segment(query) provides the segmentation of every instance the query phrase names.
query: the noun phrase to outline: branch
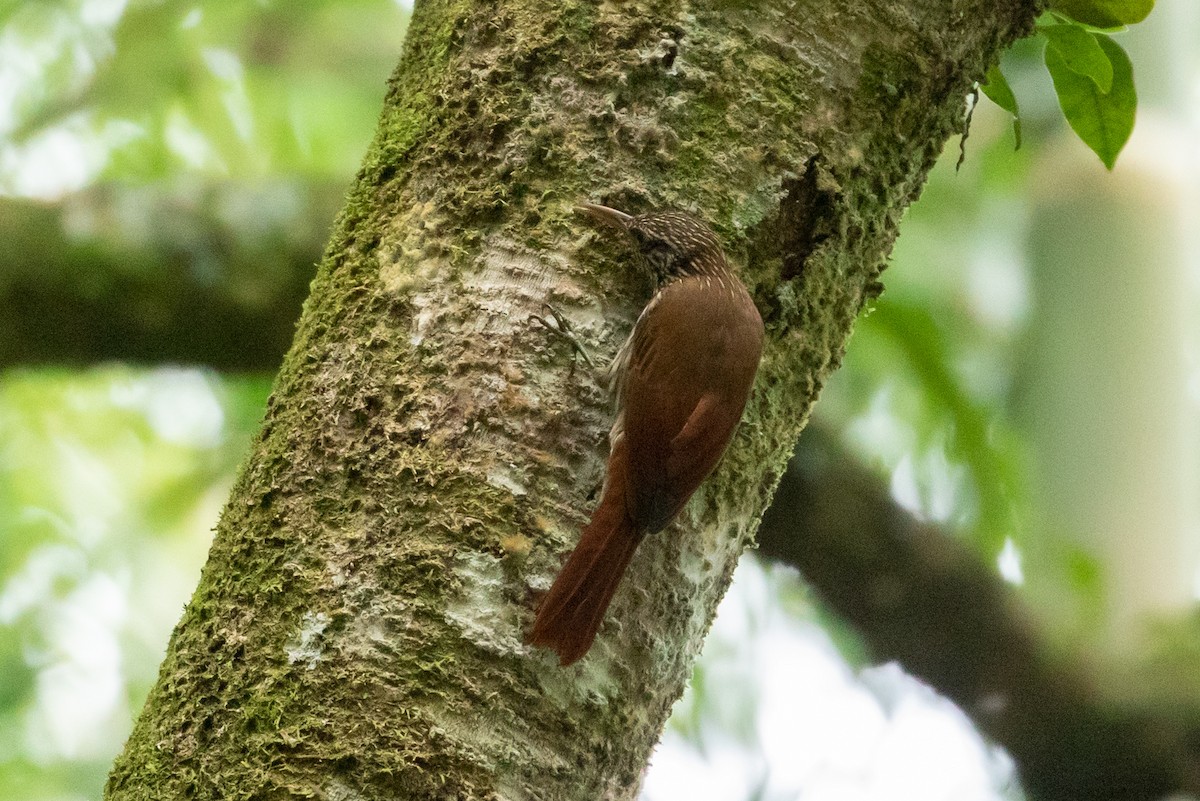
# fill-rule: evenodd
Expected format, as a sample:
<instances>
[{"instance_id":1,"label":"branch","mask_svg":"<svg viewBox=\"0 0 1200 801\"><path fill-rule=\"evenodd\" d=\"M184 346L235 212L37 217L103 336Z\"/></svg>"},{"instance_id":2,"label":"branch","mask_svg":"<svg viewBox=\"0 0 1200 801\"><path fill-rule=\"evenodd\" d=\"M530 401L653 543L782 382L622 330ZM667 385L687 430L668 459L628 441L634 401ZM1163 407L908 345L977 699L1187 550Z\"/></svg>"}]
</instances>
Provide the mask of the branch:
<instances>
[{"instance_id":1,"label":"branch","mask_svg":"<svg viewBox=\"0 0 1200 801\"><path fill-rule=\"evenodd\" d=\"M0 366L87 365L111 360L147 364L171 363L200 364L227 372L275 371L288 345L332 215L342 195L341 187L281 182L252 186L235 184L123 186L97 186L50 206L11 198L0 203Z\"/></svg>"},{"instance_id":2,"label":"branch","mask_svg":"<svg viewBox=\"0 0 1200 801\"><path fill-rule=\"evenodd\" d=\"M1101 697L1083 666L1052 655L1007 585L974 551L936 526L920 522L893 501L882 481L847 455L826 432L811 426L805 433L759 530L760 553L797 568L830 606L858 630L881 660L894 660L956 702L984 732L1005 746L1017 761L1025 788L1041 801L1074 801L1079 798L1150 801L1173 791L1198 791L1200 754L1177 721L1123 708Z\"/></svg>"}]
</instances>

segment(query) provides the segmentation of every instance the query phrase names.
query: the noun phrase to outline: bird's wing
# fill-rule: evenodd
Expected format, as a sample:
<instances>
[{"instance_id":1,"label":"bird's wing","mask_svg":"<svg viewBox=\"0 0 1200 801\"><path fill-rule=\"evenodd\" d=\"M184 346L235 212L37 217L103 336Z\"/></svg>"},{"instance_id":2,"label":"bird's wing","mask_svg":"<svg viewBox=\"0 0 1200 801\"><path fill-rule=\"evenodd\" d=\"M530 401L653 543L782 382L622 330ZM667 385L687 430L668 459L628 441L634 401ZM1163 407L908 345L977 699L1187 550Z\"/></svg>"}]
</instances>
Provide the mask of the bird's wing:
<instances>
[{"instance_id":1,"label":"bird's wing","mask_svg":"<svg viewBox=\"0 0 1200 801\"><path fill-rule=\"evenodd\" d=\"M622 388L621 405L629 464L627 497L632 518L647 531L657 531L669 523L719 461L741 417L761 352L761 321L740 283L733 288L707 277L681 279L662 288L642 314L631 337L629 361Z\"/></svg>"}]
</instances>

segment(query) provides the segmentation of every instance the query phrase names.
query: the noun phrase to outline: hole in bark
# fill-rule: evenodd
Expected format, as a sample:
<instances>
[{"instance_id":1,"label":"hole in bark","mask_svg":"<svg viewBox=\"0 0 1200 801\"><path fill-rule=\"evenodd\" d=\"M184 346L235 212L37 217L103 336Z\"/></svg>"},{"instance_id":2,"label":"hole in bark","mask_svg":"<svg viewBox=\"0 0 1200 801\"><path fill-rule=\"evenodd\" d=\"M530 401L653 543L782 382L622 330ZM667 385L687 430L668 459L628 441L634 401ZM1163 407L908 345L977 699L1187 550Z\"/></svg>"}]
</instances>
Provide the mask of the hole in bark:
<instances>
[{"instance_id":1,"label":"hole in bark","mask_svg":"<svg viewBox=\"0 0 1200 801\"><path fill-rule=\"evenodd\" d=\"M832 216L836 198L834 192L820 185L821 160L819 155L809 160L805 174L799 178L784 183L786 194L780 206L779 235L780 239L781 279L786 281L802 276L807 257L830 235L829 221Z\"/></svg>"},{"instance_id":2,"label":"hole in bark","mask_svg":"<svg viewBox=\"0 0 1200 801\"><path fill-rule=\"evenodd\" d=\"M669 70L674 64L678 51L678 46L676 42L671 40L665 40L663 44L664 54L662 60L663 67Z\"/></svg>"}]
</instances>

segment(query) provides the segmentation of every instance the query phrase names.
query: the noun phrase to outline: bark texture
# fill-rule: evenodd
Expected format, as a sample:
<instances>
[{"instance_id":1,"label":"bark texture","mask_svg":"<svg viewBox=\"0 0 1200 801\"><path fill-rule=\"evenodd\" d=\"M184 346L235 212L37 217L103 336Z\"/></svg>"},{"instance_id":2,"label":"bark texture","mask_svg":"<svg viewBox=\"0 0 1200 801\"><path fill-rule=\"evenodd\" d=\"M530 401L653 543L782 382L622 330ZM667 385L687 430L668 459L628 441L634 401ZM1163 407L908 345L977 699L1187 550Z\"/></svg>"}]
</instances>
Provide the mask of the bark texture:
<instances>
[{"instance_id":1,"label":"bark texture","mask_svg":"<svg viewBox=\"0 0 1200 801\"><path fill-rule=\"evenodd\" d=\"M822 382L837 364L853 321L872 292L901 216L948 136L960 129L964 96L1004 45L1030 28L1038 2L612 2L434 0L417 5L372 147L341 215L268 407L263 431L232 492L199 586L174 634L159 679L106 788L109 799L242 798L425 799L631 799L658 734ZM729 453L677 524L642 544L593 651L570 670L521 644L535 590L546 587L586 517L601 476L610 411L603 389L527 318L550 300L600 356L611 356L650 291L623 248L593 236L569 211L582 198L637 211L674 206L711 221L744 274L768 327L767 350L747 415Z\"/></svg>"}]
</instances>

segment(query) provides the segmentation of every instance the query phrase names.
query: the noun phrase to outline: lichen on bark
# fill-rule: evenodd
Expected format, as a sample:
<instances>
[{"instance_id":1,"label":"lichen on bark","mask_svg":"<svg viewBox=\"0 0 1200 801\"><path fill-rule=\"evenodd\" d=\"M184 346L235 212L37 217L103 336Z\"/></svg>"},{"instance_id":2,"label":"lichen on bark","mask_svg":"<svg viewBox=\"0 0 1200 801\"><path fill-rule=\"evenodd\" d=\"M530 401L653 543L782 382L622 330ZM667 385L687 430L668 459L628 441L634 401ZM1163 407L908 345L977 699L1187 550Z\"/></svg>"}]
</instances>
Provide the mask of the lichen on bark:
<instances>
[{"instance_id":1,"label":"lichen on bark","mask_svg":"<svg viewBox=\"0 0 1200 801\"><path fill-rule=\"evenodd\" d=\"M1036 10L1034 2L888 3L437 0L418 4L372 145L345 205L270 400L262 432L232 492L199 586L172 638L160 678L110 779L107 798L564 799L633 798L645 763L802 424L882 266L900 215L960 118L964 96L1004 44L1028 28ZM643 543L592 653L570 670L521 643L537 589L545 588L577 536L601 479L611 408L603 387L528 318L552 302L599 357L612 356L650 290L621 244L596 235L570 213L582 198L629 209L680 207L706 218L725 240L767 322L769 342L754 395L730 452L676 525Z\"/></svg>"}]
</instances>

